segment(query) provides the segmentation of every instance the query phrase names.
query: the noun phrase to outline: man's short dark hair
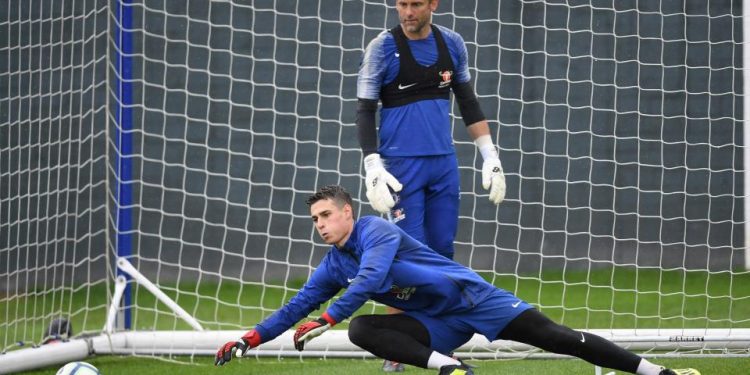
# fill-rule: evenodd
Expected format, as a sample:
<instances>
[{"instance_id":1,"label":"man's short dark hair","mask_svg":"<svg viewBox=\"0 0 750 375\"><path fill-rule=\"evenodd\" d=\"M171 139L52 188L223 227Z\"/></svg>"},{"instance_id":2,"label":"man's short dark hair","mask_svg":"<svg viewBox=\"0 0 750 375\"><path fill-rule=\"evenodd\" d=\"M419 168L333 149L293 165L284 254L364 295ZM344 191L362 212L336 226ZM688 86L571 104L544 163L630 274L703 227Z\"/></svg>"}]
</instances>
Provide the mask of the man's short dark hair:
<instances>
[{"instance_id":1,"label":"man's short dark hair","mask_svg":"<svg viewBox=\"0 0 750 375\"><path fill-rule=\"evenodd\" d=\"M321 187L316 193L309 196L306 201L307 205L311 206L315 203L321 200L329 199L335 202L337 206L341 207L345 204L348 204L353 207L353 203L352 199L350 195L342 186L338 185L329 185Z\"/></svg>"}]
</instances>

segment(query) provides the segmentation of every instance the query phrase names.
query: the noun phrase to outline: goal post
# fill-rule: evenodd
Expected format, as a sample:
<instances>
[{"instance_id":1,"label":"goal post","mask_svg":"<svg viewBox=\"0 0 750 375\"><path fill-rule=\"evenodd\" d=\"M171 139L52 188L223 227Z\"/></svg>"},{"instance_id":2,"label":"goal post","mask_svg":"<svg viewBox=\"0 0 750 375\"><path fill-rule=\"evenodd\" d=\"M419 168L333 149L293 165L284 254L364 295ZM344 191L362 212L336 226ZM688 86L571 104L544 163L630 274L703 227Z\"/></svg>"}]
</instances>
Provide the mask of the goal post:
<instances>
[{"instance_id":1,"label":"goal post","mask_svg":"<svg viewBox=\"0 0 750 375\"><path fill-rule=\"evenodd\" d=\"M133 252L133 163L133 105L137 103L133 102L133 24L132 20L133 2L129 0L118 0L111 4L114 13L109 28L114 36L113 40L114 48L108 48L108 57L114 68L107 71L111 74L111 97L108 96L114 124L112 128L113 162L113 171L109 185L115 187L114 193L113 214L116 239L114 246L118 257L130 257ZM126 283L122 292L122 309L119 314L121 329L132 329L132 287ZM123 277L127 281L131 277L120 268L116 267L118 278Z\"/></svg>"},{"instance_id":2,"label":"goal post","mask_svg":"<svg viewBox=\"0 0 750 375\"><path fill-rule=\"evenodd\" d=\"M743 48L743 67L742 71L743 83L743 93L750 92L750 69L745 67L744 62L750 61L750 48ZM743 1L742 6L743 14L742 26L743 24L743 40L750 40L750 5L747 1ZM750 270L750 240L750 236L745 235L745 250L744 254L745 264L745 270ZM743 120L750 116L750 95L743 95ZM750 221L746 219L750 216L750 205L744 204L744 216L745 220L744 227L745 233L750 233ZM744 197L750 196L750 174L744 173L744 192ZM750 165L750 148L743 146L743 166ZM743 130L743 145L750 145L750 132Z\"/></svg>"},{"instance_id":3,"label":"goal post","mask_svg":"<svg viewBox=\"0 0 750 375\"><path fill-rule=\"evenodd\" d=\"M241 1L44 0L32 2L12 0L0 5L0 228L0 358L0 370L22 362L37 366L55 363L23 360L50 351L57 362L97 353L150 355L194 362L269 315L298 291L327 250L311 225L305 199L321 185L339 183L353 193L357 215L373 215L365 197L355 119L357 69L366 43L398 22L391 0ZM455 257L494 284L518 295L558 322L605 337L647 356L750 355L750 257L747 253L745 101L745 8L733 3L649 2L596 4L559 2L442 0L432 21L457 31L466 39L473 85L492 129L506 173L509 195L499 207L490 203L479 181L481 158L466 133L459 111L453 110L452 122L461 180L461 203ZM347 341L345 321L298 353L287 334L249 353L253 356L370 357ZM550 355L519 344L476 337L457 352L470 358L543 357ZM74 329L68 342L43 346L51 320L68 319ZM357 313L383 312L385 307L370 302Z\"/></svg>"}]
</instances>

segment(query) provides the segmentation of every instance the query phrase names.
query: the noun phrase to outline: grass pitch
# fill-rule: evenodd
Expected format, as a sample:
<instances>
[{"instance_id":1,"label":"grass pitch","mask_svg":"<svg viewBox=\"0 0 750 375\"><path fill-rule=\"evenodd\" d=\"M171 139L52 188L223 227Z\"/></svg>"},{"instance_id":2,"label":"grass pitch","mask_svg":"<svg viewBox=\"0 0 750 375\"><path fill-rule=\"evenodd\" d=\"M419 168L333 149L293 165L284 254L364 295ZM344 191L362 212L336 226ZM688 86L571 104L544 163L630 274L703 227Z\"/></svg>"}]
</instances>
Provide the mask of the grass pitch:
<instances>
[{"instance_id":1,"label":"grass pitch","mask_svg":"<svg viewBox=\"0 0 750 375\"><path fill-rule=\"evenodd\" d=\"M180 362L172 362L150 358L105 356L90 358L86 361L96 366L103 375L131 374L148 375L178 374L185 375L212 374L219 375L242 374L285 374L382 375L380 368L382 361L374 360L333 359L329 360L308 359L303 361L296 359L244 359L232 362L220 368L213 366L212 358L204 357L186 358L175 358ZM526 359L522 360L492 361L468 361L478 367L474 370L478 375L485 374L522 375L533 374L556 375L575 375L595 374L594 366L578 359L559 359L545 360ZM653 362L676 368L691 367L698 369L705 375L734 375L747 374L750 367L750 358L692 358L684 359L674 358L653 360ZM422 375L435 375L437 370L428 370L407 366L405 374ZM58 367L53 367L22 373L26 375L54 374ZM605 370L601 373L605 374L611 370ZM615 372L619 375L625 373Z\"/></svg>"},{"instance_id":2,"label":"grass pitch","mask_svg":"<svg viewBox=\"0 0 750 375\"><path fill-rule=\"evenodd\" d=\"M575 328L750 328L750 272L708 274L698 271L614 268L585 272L561 272L538 275L482 275L490 282L515 294L534 305L554 320ZM5 351L19 349L18 342L29 344L40 342L50 319L63 315L70 319L76 332L99 332L105 322L109 289L107 284L99 283L88 287L62 288L28 292L22 295L0 295L0 347ZM286 285L257 285L223 281L170 285L161 285L162 290L199 321L207 329L247 329L274 311L293 296L301 281L290 282ZM175 357L164 359L141 357L98 356L87 359L105 374L160 374L168 373L191 374L223 374L246 373L281 374L310 373L333 374L381 374L379 361L342 359L326 360L290 358L280 359L244 359L235 361L222 368L215 368L210 357ZM476 361L478 374L594 374L594 366L579 360L528 360ZM134 287L133 327L142 330L174 330L191 329L143 288ZM659 359L654 362L674 367L694 367L706 374L746 374L750 365L750 357L737 358L680 358ZM382 306L369 303L359 310L357 314L385 312ZM413 374L430 374L436 372L409 367L407 371ZM34 374L51 374L57 367L28 372ZM335 328L343 329L348 325L344 322Z\"/></svg>"}]
</instances>

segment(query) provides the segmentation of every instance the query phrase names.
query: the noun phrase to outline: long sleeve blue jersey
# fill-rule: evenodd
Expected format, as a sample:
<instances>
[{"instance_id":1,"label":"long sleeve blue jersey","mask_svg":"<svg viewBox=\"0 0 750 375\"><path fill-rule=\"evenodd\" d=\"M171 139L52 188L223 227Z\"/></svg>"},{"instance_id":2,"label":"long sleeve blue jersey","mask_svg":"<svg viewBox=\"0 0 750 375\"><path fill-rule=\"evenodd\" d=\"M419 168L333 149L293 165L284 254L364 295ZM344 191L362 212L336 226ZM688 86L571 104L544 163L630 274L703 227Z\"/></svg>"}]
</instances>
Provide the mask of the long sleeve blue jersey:
<instances>
[{"instance_id":1,"label":"long sleeve blue jersey","mask_svg":"<svg viewBox=\"0 0 750 375\"><path fill-rule=\"evenodd\" d=\"M440 255L408 235L398 227L378 217L366 216L356 222L352 232L344 247L332 246L310 278L297 295L276 312L255 327L264 342L271 340L291 327L338 293L343 288L347 288L340 298L331 305L327 311L332 318L339 322L349 317L369 299L406 311L419 311L431 316L468 310L485 299L495 288L470 269Z\"/></svg>"},{"instance_id":2,"label":"long sleeve blue jersey","mask_svg":"<svg viewBox=\"0 0 750 375\"><path fill-rule=\"evenodd\" d=\"M379 133L380 143L378 153L388 157L403 157L454 154L450 121L451 104L449 100L441 99L422 100L402 106L381 109ZM361 99L379 100L382 87L395 80L399 74L400 61L396 43L392 34L385 31L369 43L365 50L358 74L357 97ZM456 83L468 82L471 78L468 66L468 55L464 40L458 33L445 27L437 26L444 38L455 69L453 80ZM420 40L409 40L408 44L416 61L423 66L428 66L433 64L439 59L435 35L431 32L427 38Z\"/></svg>"}]
</instances>

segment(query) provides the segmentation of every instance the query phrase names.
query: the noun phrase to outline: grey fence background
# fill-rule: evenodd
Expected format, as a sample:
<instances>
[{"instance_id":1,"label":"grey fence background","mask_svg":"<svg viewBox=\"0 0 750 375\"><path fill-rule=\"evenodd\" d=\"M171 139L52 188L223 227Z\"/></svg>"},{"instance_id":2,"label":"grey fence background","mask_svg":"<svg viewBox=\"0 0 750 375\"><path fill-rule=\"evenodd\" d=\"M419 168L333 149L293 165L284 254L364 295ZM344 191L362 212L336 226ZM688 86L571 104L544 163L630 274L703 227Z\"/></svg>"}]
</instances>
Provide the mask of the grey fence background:
<instances>
[{"instance_id":1,"label":"grey fence background","mask_svg":"<svg viewBox=\"0 0 750 375\"><path fill-rule=\"evenodd\" d=\"M507 199L499 208L489 204L479 181L480 161L459 117L453 123L463 186L456 258L462 263L498 273L537 273L544 269L583 269L616 265L721 270L741 267L743 256L743 219L741 2L529 1L443 1L432 21L459 31L467 42L475 86L498 143L508 183ZM146 273L162 281L229 278L276 283L305 276L327 249L315 236L304 199L322 184L341 183L359 199L364 198L355 123L356 73L365 43L398 22L390 1L261 1L240 2L196 1L134 1L133 12L133 164L135 264ZM114 254L114 237L116 197L114 116L104 104L115 102L114 14L107 1L13 3L0 11L0 88L0 249L0 287L22 282L29 266L44 264L73 278L99 280L107 271L105 253ZM99 264L84 266L75 260L93 256ZM360 215L373 213L365 202L357 207Z\"/></svg>"}]
</instances>

